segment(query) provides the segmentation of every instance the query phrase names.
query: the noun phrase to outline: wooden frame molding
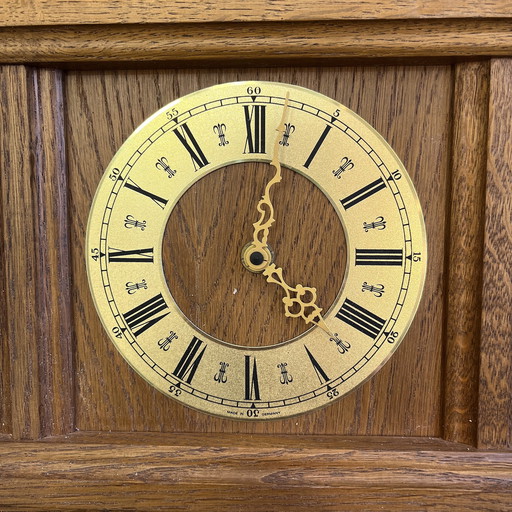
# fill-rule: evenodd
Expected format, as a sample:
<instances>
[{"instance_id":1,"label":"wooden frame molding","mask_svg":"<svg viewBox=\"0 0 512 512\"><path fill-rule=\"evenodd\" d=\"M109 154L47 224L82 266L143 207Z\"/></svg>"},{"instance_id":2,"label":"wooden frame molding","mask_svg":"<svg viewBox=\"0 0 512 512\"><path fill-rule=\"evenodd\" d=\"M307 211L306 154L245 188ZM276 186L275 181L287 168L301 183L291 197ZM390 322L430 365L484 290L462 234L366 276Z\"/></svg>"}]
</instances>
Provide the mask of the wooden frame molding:
<instances>
[{"instance_id":1,"label":"wooden frame molding","mask_svg":"<svg viewBox=\"0 0 512 512\"><path fill-rule=\"evenodd\" d=\"M411 20L274 23L265 22L257 23L178 24L171 27L167 25L102 25L0 28L0 63L19 63L92 64L96 66L112 62L139 65L151 62L194 64L199 62L266 61L271 58L278 62L292 59L315 60L359 58L364 59L387 58L507 56L512 54L512 21L507 19L487 20L446 19L442 20Z\"/></svg>"},{"instance_id":2,"label":"wooden frame molding","mask_svg":"<svg viewBox=\"0 0 512 512\"><path fill-rule=\"evenodd\" d=\"M249 3L238 1L230 2L229 6L213 1L190 0L186 2L175 3L163 2L148 2L144 0L136 0L124 5L120 8L116 2L104 2L100 0L79 0L71 3L65 0L28 1L7 0L0 5L0 24L9 26L24 25L52 25L61 24L64 19L70 24L122 24L138 22L158 23L249 21L291 21L357 19L407 19L430 18L496 18L512 16L512 5L506 0L494 0L483 2L476 0L453 0L449 2L438 0L427 2L419 0L404 0L400 2L388 2L380 0L364 0L348 2L333 2L329 0L317 0L313 10L310 2L306 0L285 1L277 3L267 0L255 0Z\"/></svg>"},{"instance_id":3,"label":"wooden frame molding","mask_svg":"<svg viewBox=\"0 0 512 512\"><path fill-rule=\"evenodd\" d=\"M261 436L248 441L236 436L199 436L171 437L162 445L162 436L142 435L145 444L134 444L136 435L114 436L85 436L81 444L79 433L62 442L28 443L8 443L0 445L1 501L4 506L21 506L25 510L36 509L40 499L52 504L52 510L95 510L105 508L112 510L167 510L239 510L242 502L255 511L268 511L277 491L280 500L286 500L287 506L315 506L327 511L339 510L341 495L345 506L352 510L365 510L382 507L389 510L390 503L407 502L407 510L418 511L428 506L450 506L470 511L497 510L512 497L512 477L509 454L459 451L443 441L413 439L409 448L404 450L403 440L354 439L346 444L326 437L297 444L293 438L268 440Z\"/></svg>"}]
</instances>

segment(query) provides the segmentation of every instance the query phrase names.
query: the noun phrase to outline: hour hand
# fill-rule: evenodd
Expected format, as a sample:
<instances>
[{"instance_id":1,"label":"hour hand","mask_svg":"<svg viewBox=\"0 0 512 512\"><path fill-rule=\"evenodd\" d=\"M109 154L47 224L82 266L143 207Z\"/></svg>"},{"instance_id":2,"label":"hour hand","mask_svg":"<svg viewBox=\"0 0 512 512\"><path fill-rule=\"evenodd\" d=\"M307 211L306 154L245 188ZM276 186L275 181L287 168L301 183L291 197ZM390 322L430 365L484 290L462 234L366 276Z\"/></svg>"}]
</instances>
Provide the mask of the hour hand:
<instances>
[{"instance_id":1,"label":"hour hand","mask_svg":"<svg viewBox=\"0 0 512 512\"><path fill-rule=\"evenodd\" d=\"M289 286L283 279L283 269L272 263L262 272L266 277L268 282L277 284L283 288L286 294L283 300L285 311L285 316L298 318L301 317L307 324L312 323L324 330L330 336L334 336L328 328L321 314L322 310L317 304L316 288L309 287L299 284L294 287Z\"/></svg>"}]
</instances>

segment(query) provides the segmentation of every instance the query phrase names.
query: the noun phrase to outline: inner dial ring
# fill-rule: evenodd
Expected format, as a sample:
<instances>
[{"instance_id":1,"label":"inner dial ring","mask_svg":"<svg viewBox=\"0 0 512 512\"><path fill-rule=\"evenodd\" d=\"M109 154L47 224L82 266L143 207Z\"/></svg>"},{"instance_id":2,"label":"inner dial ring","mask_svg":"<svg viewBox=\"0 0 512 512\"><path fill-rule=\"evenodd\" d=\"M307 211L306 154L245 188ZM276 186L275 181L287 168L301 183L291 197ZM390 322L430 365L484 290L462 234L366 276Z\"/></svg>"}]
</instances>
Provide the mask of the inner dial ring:
<instances>
[{"instance_id":1,"label":"inner dial ring","mask_svg":"<svg viewBox=\"0 0 512 512\"><path fill-rule=\"evenodd\" d=\"M281 418L316 409L347 393L372 375L392 355L408 328L418 304L424 280L426 255L424 224L416 194L402 164L381 137L354 113L328 98L299 87L266 82L224 84L194 93L168 105L145 122L124 144L111 163L99 187L91 211L88 230L88 269L91 288L98 312L111 339L133 368L159 390L187 405L219 416L252 420ZM347 241L347 267L343 288L330 310L321 312L331 335L316 327L289 342L262 348L237 346L220 341L197 328L180 310L168 288L163 271L161 250L166 221L178 200L199 178L218 168L234 162L270 162L272 132L279 123L287 91L290 95L280 160L282 165L304 174L319 187L330 200L343 224Z\"/></svg>"}]
</instances>

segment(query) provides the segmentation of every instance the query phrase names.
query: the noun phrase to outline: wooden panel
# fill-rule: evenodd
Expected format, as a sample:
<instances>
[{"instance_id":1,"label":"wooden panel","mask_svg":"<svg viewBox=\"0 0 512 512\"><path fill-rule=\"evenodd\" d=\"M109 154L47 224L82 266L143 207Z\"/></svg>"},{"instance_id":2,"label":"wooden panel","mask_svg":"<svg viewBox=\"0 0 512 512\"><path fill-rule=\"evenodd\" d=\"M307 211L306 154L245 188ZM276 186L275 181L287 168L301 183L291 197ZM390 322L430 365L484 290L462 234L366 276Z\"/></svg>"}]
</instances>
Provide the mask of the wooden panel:
<instances>
[{"instance_id":1,"label":"wooden panel","mask_svg":"<svg viewBox=\"0 0 512 512\"><path fill-rule=\"evenodd\" d=\"M2 397L2 415L4 424L12 416L12 433L15 439L37 438L41 435L53 435L69 432L72 427L72 402L73 390L71 364L72 339L70 317L68 230L66 179L64 164L61 73L51 71L31 71L21 67L2 67L2 122L1 145L2 153L3 257L2 264L6 286L5 303L8 314L2 343L5 347L2 370L11 373L2 375L2 385L6 392ZM11 393L11 399L5 397L8 387Z\"/></svg>"},{"instance_id":2,"label":"wooden panel","mask_svg":"<svg viewBox=\"0 0 512 512\"><path fill-rule=\"evenodd\" d=\"M295 21L315 19L329 20L363 18L383 19L390 18L401 19L431 17L439 18L494 17L511 17L512 8L508 0L489 0L485 2L479 2L475 0L454 0L448 3L442 0L433 0L426 2L419 0L403 0L399 2L388 2L381 0L369 0L332 2L332 0L317 0L314 10L307 0L284 1L277 3L267 0L254 0L249 3L238 0L229 2L229 6L212 1L192 0L176 3L133 0L128 4L121 5L115 1L88 0L78 0L72 3L66 0L27 1L7 0L0 6L0 24L5 25L33 25L123 23L136 23L142 20L146 23L164 23L191 22L285 20Z\"/></svg>"},{"instance_id":3,"label":"wooden panel","mask_svg":"<svg viewBox=\"0 0 512 512\"><path fill-rule=\"evenodd\" d=\"M30 78L24 67L3 67L0 74L2 98L2 130L0 137L2 160L1 170L3 217L3 261L6 286L7 325L5 334L8 340L11 376L10 382L11 398L12 433L15 438L38 438L40 431L39 371L37 342L38 338L38 321L36 284L37 280L36 220L33 215L36 203L32 186L32 171L30 157L27 151L31 144L28 98L28 85Z\"/></svg>"},{"instance_id":4,"label":"wooden panel","mask_svg":"<svg viewBox=\"0 0 512 512\"><path fill-rule=\"evenodd\" d=\"M5 63L36 62L94 64L95 68L107 62L123 62L133 66L148 65L148 61L182 63L187 66L194 62L204 63L234 61L247 66L248 61L268 61L269 57L289 65L292 58L301 64L345 58L426 57L512 55L512 32L509 20L472 20L449 20L322 22L235 24L179 24L170 29L167 25L79 26L0 28L0 61Z\"/></svg>"},{"instance_id":5,"label":"wooden panel","mask_svg":"<svg viewBox=\"0 0 512 512\"><path fill-rule=\"evenodd\" d=\"M101 444L6 443L0 446L0 471L2 478L0 497L4 510L134 510L233 511L247 508L252 511L282 510L283 504L295 510L317 509L331 511L397 510L418 511L431 510L504 511L512 497L512 477L509 454L448 451L424 448L420 449L383 451L380 447L369 447L365 450L332 446L332 441L305 447L297 444L296 438L281 446L277 442L237 446L224 437L222 447L205 445L203 436L196 445L175 443L171 446L140 446Z\"/></svg>"},{"instance_id":6,"label":"wooden panel","mask_svg":"<svg viewBox=\"0 0 512 512\"><path fill-rule=\"evenodd\" d=\"M195 432L219 432L316 433L395 435L439 435L441 412L441 365L444 291L443 272L447 185L448 181L451 85L451 68L433 67L310 68L239 71L224 70L137 72L69 73L66 84L69 168L70 172L73 271L75 290L75 327L77 339L77 427L88 430ZM84 269L83 244L90 202L103 171L116 149L140 122L170 100L199 88L225 81L246 79L250 77L294 83L316 89L339 100L363 116L383 134L403 159L416 185L425 212L429 242L429 272L424 298L416 320L399 351L375 378L334 406L299 418L260 425L213 419L185 408L155 391L131 371L107 339L94 310Z\"/></svg>"},{"instance_id":7,"label":"wooden panel","mask_svg":"<svg viewBox=\"0 0 512 512\"><path fill-rule=\"evenodd\" d=\"M486 194L484 264L483 282L479 422L478 445L483 448L512 448L512 304L511 299L512 281L511 277L512 259L512 145L510 134L512 123L512 60L492 60L491 66L488 159Z\"/></svg>"},{"instance_id":8,"label":"wooden panel","mask_svg":"<svg viewBox=\"0 0 512 512\"><path fill-rule=\"evenodd\" d=\"M452 154L452 168L448 281L447 337L445 379L445 404L444 437L450 440L475 445L478 425L478 379L483 243L484 217L485 175L487 155L487 130L489 95L489 66L487 62L457 64L455 75L454 106L454 124Z\"/></svg>"}]
</instances>

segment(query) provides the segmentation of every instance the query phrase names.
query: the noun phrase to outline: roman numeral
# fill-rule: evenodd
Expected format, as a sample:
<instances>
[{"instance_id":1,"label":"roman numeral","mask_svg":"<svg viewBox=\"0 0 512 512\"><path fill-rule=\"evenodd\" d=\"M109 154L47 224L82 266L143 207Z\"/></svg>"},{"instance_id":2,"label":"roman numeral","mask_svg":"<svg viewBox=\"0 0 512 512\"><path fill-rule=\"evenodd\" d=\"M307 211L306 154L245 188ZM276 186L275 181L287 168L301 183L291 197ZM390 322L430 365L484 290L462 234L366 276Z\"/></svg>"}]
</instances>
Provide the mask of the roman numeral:
<instances>
[{"instance_id":1,"label":"roman numeral","mask_svg":"<svg viewBox=\"0 0 512 512\"><path fill-rule=\"evenodd\" d=\"M323 368L320 365L311 353L308 348L304 345L304 347L310 360L312 364L316 374L319 380L322 385L329 381L330 380Z\"/></svg>"},{"instance_id":2,"label":"roman numeral","mask_svg":"<svg viewBox=\"0 0 512 512\"><path fill-rule=\"evenodd\" d=\"M256 359L251 356L245 355L245 400L260 400L260 396L258 376L257 369ZM251 359L253 359L253 363L251 366Z\"/></svg>"},{"instance_id":3,"label":"roman numeral","mask_svg":"<svg viewBox=\"0 0 512 512\"><path fill-rule=\"evenodd\" d=\"M336 316L339 319L373 339L375 339L385 324L385 320L374 314L347 298L340 309Z\"/></svg>"},{"instance_id":4,"label":"roman numeral","mask_svg":"<svg viewBox=\"0 0 512 512\"><path fill-rule=\"evenodd\" d=\"M198 354L203 341L194 336L180 360L173 373L178 378L190 384L193 378L205 351L207 346L206 344Z\"/></svg>"},{"instance_id":5,"label":"roman numeral","mask_svg":"<svg viewBox=\"0 0 512 512\"><path fill-rule=\"evenodd\" d=\"M313 149L311 153L304 164L304 167L309 168L309 166L315 157L332 127L333 126L327 125L321 135Z\"/></svg>"},{"instance_id":6,"label":"roman numeral","mask_svg":"<svg viewBox=\"0 0 512 512\"><path fill-rule=\"evenodd\" d=\"M144 302L123 315L124 320L135 336L137 337L170 313L168 312L157 317L157 315L168 308L161 294L159 294Z\"/></svg>"},{"instance_id":7,"label":"roman numeral","mask_svg":"<svg viewBox=\"0 0 512 512\"><path fill-rule=\"evenodd\" d=\"M144 262L153 263L153 248L141 249L130 250L126 251L109 247L108 260L110 262L135 262L140 263Z\"/></svg>"},{"instance_id":8,"label":"roman numeral","mask_svg":"<svg viewBox=\"0 0 512 512\"><path fill-rule=\"evenodd\" d=\"M373 182L369 184L357 191L343 199L341 201L342 206L347 210L348 209L383 189L386 188L386 184L381 177Z\"/></svg>"},{"instance_id":9,"label":"roman numeral","mask_svg":"<svg viewBox=\"0 0 512 512\"><path fill-rule=\"evenodd\" d=\"M403 260L403 249L355 249L355 265L385 266L402 266Z\"/></svg>"},{"instance_id":10,"label":"roman numeral","mask_svg":"<svg viewBox=\"0 0 512 512\"><path fill-rule=\"evenodd\" d=\"M244 150L244 154L249 153L265 153L265 130L266 106L260 105L256 105L250 106L244 105L245 119L247 134L246 142Z\"/></svg>"},{"instance_id":11,"label":"roman numeral","mask_svg":"<svg viewBox=\"0 0 512 512\"><path fill-rule=\"evenodd\" d=\"M192 162L194 166L196 171L207 165L209 163L207 159L192 133L190 129L185 122L183 125L173 131L173 132L187 150L192 158Z\"/></svg>"},{"instance_id":12,"label":"roman numeral","mask_svg":"<svg viewBox=\"0 0 512 512\"><path fill-rule=\"evenodd\" d=\"M163 210L168 201L165 199L159 196L141 188L132 180L128 178L128 181L123 185L127 188L147 197L150 199Z\"/></svg>"}]
</instances>

